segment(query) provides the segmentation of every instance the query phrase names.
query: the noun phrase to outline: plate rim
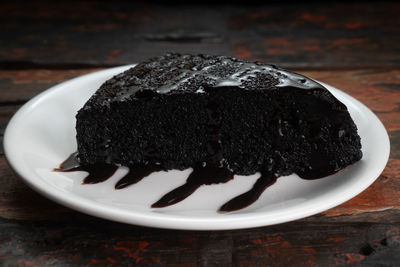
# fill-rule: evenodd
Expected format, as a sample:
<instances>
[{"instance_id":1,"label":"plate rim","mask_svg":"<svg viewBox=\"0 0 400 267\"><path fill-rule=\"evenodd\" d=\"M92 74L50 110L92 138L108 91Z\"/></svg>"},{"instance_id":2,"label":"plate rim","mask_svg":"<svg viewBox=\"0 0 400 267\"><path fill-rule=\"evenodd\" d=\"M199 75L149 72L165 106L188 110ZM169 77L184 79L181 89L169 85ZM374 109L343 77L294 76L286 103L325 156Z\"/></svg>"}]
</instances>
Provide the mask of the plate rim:
<instances>
[{"instance_id":1,"label":"plate rim","mask_svg":"<svg viewBox=\"0 0 400 267\"><path fill-rule=\"evenodd\" d=\"M383 144L385 154L384 163L375 170L374 174L369 176L369 180L363 183L361 187L346 194L324 205L310 205L306 211L291 213L289 217L281 215L276 218L269 218L266 223L264 211L253 214L228 214L224 217L220 216L217 218L192 218L183 216L167 214L150 214L139 212L140 213L120 209L116 209L111 206L91 200L87 199L75 194L57 191L46 190L46 184L42 181L36 181L28 176L29 174L19 168L15 158L17 156L10 141L11 135L14 130L18 125L19 120L23 119L23 116L33 109L42 101L44 101L53 94L64 87L79 81L89 79L94 79L110 74L115 75L124 70L134 66L135 64L110 68L86 74L63 82L49 88L38 94L23 105L13 116L8 123L4 133L3 141L3 145L5 157L10 166L19 177L30 187L42 195L64 206L93 216L123 223L152 227L181 230L224 230L241 229L273 225L286 222L292 221L311 216L339 205L358 195L372 184L379 176L386 166L390 152L390 142L388 134L384 126L377 116L367 107L361 102L344 92L330 85L317 81L327 88L328 90L344 97L368 114L374 121L377 125L377 129L385 136L384 140L380 140Z\"/></svg>"}]
</instances>

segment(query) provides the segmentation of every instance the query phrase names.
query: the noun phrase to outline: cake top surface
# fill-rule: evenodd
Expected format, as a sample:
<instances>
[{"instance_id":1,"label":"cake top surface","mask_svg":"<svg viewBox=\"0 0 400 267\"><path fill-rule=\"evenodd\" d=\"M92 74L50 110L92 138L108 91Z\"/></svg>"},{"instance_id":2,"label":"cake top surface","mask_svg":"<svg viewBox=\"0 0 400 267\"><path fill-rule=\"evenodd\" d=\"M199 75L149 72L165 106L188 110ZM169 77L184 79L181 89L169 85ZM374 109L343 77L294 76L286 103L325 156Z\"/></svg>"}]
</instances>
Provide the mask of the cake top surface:
<instances>
[{"instance_id":1,"label":"cake top surface","mask_svg":"<svg viewBox=\"0 0 400 267\"><path fill-rule=\"evenodd\" d=\"M102 102L106 104L113 101L124 101L124 100L137 97L137 93L149 90L155 93L161 94L192 93L204 93L204 89L216 87L229 86L241 87L247 90L270 90L279 87L293 87L303 89L307 89L324 88L320 84L302 75L287 71L274 66L258 62L251 62L224 56L194 55L184 55L173 53L169 53L165 55L147 60L124 72L115 76L103 84L93 97L97 103Z\"/></svg>"}]
</instances>

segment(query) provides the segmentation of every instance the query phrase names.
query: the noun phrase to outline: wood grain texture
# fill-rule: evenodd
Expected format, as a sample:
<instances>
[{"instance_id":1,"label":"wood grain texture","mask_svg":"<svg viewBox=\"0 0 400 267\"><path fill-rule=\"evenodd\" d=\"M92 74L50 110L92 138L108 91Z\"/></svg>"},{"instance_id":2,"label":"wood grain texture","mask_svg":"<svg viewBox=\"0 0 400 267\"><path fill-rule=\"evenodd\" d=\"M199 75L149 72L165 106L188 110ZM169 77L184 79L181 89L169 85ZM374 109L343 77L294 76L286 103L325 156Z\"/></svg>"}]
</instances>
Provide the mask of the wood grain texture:
<instances>
[{"instance_id":1,"label":"wood grain texture","mask_svg":"<svg viewBox=\"0 0 400 267\"><path fill-rule=\"evenodd\" d=\"M301 232L296 222L276 226L234 231L206 231L202 232L162 230L132 226L109 222L68 222L64 223L20 221L0 219L0 226L3 231L0 232L0 258L5 265L33 266L66 265L76 264L85 265L97 264L103 266L119 265L162 266L170 265L177 266L264 266L268 265L291 266L342 266L346 264L363 264L363 266L393 266L400 261L400 228L391 224L343 223L301 223Z\"/></svg>"},{"instance_id":2,"label":"wood grain texture","mask_svg":"<svg viewBox=\"0 0 400 267\"><path fill-rule=\"evenodd\" d=\"M0 72L0 104L7 104L9 105L23 103L30 99L41 92L61 82L95 71L100 69L74 69L62 70L40 69L36 69L34 70L5 70Z\"/></svg>"},{"instance_id":3,"label":"wood grain texture","mask_svg":"<svg viewBox=\"0 0 400 267\"><path fill-rule=\"evenodd\" d=\"M286 67L322 67L326 68L353 67L385 67L400 66L400 19L398 15L400 4L395 2L357 3L320 3L316 2L279 4L269 3L263 6L255 5L246 6L210 5L153 5L131 1L40 1L9 2L1 4L0 45L0 67L7 68L58 67L73 66L77 67L121 65L135 62L170 51L232 55L242 58L271 62Z\"/></svg>"}]
</instances>

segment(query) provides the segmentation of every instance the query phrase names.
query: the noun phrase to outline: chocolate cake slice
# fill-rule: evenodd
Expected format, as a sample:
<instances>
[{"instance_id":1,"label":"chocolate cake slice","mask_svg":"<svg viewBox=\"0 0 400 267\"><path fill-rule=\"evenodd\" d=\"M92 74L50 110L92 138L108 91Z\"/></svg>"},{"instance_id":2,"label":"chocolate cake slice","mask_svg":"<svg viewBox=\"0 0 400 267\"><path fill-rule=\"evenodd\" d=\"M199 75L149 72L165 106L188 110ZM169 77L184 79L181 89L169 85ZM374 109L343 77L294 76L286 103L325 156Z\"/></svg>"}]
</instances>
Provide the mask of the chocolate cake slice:
<instances>
[{"instance_id":1,"label":"chocolate cake slice","mask_svg":"<svg viewBox=\"0 0 400 267\"><path fill-rule=\"evenodd\" d=\"M362 155L360 139L356 126L350 116L345 105L340 102L322 85L306 77L264 63L252 62L221 56L167 54L142 63L106 81L78 112L76 125L79 165L86 166L101 164L130 166L133 172L139 173L136 178L124 177L116 188L121 188L137 181L154 170L186 169L191 167L195 170L188 179L188 183L167 195L152 206L157 207L169 205L180 201L202 184L225 182L232 178L233 174L248 175L261 171L262 175L253 189L223 206L220 210L234 210L240 201L244 207L259 196L264 188L274 182L277 177L295 173L306 179L320 178L332 174L361 159Z\"/></svg>"}]
</instances>

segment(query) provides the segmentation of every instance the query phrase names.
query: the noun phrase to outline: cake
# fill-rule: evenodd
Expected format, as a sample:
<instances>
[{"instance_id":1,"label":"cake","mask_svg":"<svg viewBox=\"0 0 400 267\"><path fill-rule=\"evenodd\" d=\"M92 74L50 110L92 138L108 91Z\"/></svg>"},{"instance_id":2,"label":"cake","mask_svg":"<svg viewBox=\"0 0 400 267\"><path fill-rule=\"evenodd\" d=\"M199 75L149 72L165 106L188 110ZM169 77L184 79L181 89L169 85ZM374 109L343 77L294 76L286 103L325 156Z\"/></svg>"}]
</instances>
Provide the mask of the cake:
<instances>
[{"instance_id":1,"label":"cake","mask_svg":"<svg viewBox=\"0 0 400 267\"><path fill-rule=\"evenodd\" d=\"M360 160L362 156L360 139L355 125L345 105L336 99L324 86L304 76L270 65L258 62L250 62L224 56L194 55L183 55L170 53L141 63L106 81L78 112L76 124L78 150L75 163L87 170L100 165L112 170L120 166L128 166L132 171L116 185L118 189L137 182L153 171L194 168L186 184L163 197L152 207L161 207L173 204L185 198L203 184L226 182L235 174L248 175L260 172L261 176L253 189L224 205L221 211L231 211L248 205L279 177L295 173L303 179L315 179L330 175ZM65 171L78 169L68 168L64 166Z\"/></svg>"}]
</instances>

